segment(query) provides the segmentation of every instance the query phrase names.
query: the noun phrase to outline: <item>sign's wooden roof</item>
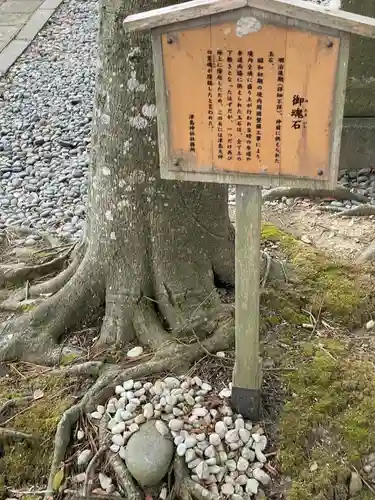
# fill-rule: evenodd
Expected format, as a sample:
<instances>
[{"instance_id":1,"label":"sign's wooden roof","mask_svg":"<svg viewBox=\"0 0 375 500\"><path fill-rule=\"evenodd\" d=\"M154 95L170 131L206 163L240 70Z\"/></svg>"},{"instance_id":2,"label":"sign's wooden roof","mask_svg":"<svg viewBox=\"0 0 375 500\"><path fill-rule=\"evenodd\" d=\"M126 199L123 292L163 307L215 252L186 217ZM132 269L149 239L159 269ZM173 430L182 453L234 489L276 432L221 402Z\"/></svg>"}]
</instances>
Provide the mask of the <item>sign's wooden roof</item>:
<instances>
[{"instance_id":1,"label":"sign's wooden roof","mask_svg":"<svg viewBox=\"0 0 375 500\"><path fill-rule=\"evenodd\" d=\"M193 0L179 4L128 16L124 21L124 28L128 31L145 30L190 20L247 7L252 7L267 12L281 15L321 26L368 37L375 38L375 19L341 10L333 10L302 0Z\"/></svg>"}]
</instances>

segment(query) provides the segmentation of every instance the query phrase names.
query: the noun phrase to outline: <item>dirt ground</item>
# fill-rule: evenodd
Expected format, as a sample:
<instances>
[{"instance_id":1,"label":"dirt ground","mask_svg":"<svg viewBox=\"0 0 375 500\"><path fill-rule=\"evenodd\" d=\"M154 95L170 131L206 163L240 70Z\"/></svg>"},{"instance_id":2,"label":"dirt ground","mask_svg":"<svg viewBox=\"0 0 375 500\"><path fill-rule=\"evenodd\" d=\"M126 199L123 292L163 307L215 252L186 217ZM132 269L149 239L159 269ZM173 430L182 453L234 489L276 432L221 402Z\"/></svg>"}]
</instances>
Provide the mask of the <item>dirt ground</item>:
<instances>
[{"instance_id":1,"label":"dirt ground","mask_svg":"<svg viewBox=\"0 0 375 500\"><path fill-rule=\"evenodd\" d=\"M356 258L375 238L374 216L362 217L343 217L336 213L329 213L320 211L319 204L306 200L296 201L292 206L288 206L284 203L274 202L262 205L262 216L263 222L268 222L299 239L321 250L333 259L353 262ZM232 204L230 208L231 221L235 222L235 208Z\"/></svg>"}]
</instances>

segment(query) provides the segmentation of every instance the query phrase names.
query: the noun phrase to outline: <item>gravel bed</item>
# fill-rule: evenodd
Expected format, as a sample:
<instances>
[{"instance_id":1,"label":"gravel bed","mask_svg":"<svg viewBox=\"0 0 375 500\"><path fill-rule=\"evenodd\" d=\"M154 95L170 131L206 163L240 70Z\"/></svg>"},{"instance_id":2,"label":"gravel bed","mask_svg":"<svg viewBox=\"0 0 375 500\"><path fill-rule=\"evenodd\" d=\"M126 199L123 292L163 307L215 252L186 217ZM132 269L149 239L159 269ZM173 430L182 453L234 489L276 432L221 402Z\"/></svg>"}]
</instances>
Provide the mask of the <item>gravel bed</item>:
<instances>
[{"instance_id":1,"label":"gravel bed","mask_svg":"<svg viewBox=\"0 0 375 500\"><path fill-rule=\"evenodd\" d=\"M27 226L41 230L47 230L63 237L79 237L84 227L87 186L88 154L91 130L93 93L95 81L97 0L67 0L25 53L17 62L0 84L0 231L9 226Z\"/></svg>"},{"instance_id":2,"label":"gravel bed","mask_svg":"<svg viewBox=\"0 0 375 500\"><path fill-rule=\"evenodd\" d=\"M107 427L111 433L111 441L110 450L124 460L131 474L144 486L156 484L165 476L174 452L184 460L192 480L211 492L215 498L227 498L233 500L248 500L259 493L264 488L271 487L271 478L264 468L268 459L265 453L268 441L262 428L233 413L229 403L231 388L224 387L220 392L216 393L212 386L198 377L167 377L154 383L128 380L115 387L115 397L110 398L105 406L98 406L96 410L89 415L94 424L106 417ZM77 467L84 468L92 456L91 450L87 448L80 452L77 458ZM111 478L101 473L99 480L102 489L111 494L114 490ZM85 480L85 474L81 473L73 479L78 483ZM78 441L84 438L84 431L79 429Z\"/></svg>"}]
</instances>

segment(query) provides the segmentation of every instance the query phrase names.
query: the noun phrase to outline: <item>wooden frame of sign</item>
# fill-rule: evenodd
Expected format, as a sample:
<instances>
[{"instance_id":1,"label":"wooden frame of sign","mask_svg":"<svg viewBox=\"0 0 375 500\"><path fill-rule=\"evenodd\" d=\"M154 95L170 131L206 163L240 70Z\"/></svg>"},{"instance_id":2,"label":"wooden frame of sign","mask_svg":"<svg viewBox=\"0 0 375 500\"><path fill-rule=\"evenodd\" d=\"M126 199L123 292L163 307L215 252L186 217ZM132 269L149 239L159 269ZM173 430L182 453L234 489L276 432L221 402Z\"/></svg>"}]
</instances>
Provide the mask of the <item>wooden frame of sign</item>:
<instances>
[{"instance_id":1,"label":"wooden frame of sign","mask_svg":"<svg viewBox=\"0 0 375 500\"><path fill-rule=\"evenodd\" d=\"M195 0L174 6L129 16L123 24L127 30L152 29L161 177L167 179L225 183L242 185L332 187L337 180L349 50L349 32L375 38L375 23L372 19L338 10L332 11L298 0Z\"/></svg>"}]
</instances>

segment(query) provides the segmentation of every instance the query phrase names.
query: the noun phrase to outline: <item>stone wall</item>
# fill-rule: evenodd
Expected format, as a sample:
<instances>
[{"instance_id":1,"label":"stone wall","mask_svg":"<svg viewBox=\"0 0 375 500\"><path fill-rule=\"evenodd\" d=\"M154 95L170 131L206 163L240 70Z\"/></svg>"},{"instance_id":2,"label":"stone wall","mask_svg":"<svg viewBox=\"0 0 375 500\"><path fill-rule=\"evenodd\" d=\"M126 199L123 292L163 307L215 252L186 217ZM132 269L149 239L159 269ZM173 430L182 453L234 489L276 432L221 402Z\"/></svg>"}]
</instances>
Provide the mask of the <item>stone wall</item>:
<instances>
[{"instance_id":1,"label":"stone wall","mask_svg":"<svg viewBox=\"0 0 375 500\"><path fill-rule=\"evenodd\" d=\"M351 40L349 72L347 87L344 126L341 153L340 169L358 169L370 166L375 166L375 40L352 35ZM342 9L375 18L375 0L343 0Z\"/></svg>"}]
</instances>

